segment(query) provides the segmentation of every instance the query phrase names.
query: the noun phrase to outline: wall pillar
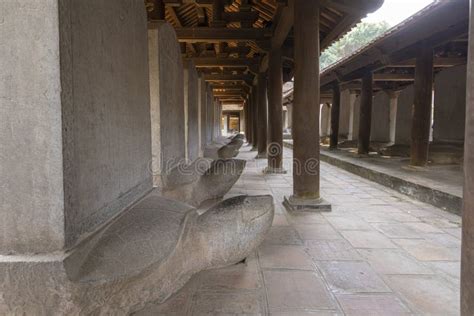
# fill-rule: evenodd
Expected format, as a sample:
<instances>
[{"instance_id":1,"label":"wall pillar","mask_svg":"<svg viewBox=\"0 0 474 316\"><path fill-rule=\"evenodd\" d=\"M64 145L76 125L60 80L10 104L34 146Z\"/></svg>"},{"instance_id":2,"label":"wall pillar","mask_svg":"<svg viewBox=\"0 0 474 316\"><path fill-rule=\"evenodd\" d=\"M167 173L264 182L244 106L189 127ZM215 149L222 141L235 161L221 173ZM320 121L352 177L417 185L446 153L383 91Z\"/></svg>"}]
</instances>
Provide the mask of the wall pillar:
<instances>
[{"instance_id":1,"label":"wall pillar","mask_svg":"<svg viewBox=\"0 0 474 316\"><path fill-rule=\"evenodd\" d=\"M373 98L373 75L371 71L367 71L362 80L361 102L360 105L359 126L358 139L358 154L368 154L370 145L371 123L372 108Z\"/></svg>"},{"instance_id":2,"label":"wall pillar","mask_svg":"<svg viewBox=\"0 0 474 316\"><path fill-rule=\"evenodd\" d=\"M425 166L428 161L428 155L431 124L432 99L433 83L433 49L425 44L423 44L418 51L418 55L416 61L415 80L414 103L413 118L411 136L411 165L416 166Z\"/></svg>"},{"instance_id":3,"label":"wall pillar","mask_svg":"<svg viewBox=\"0 0 474 316\"><path fill-rule=\"evenodd\" d=\"M474 22L474 14L473 1L471 0L471 11L470 15L471 19L469 39L469 49L467 79L467 90L465 146L464 159L464 188L462 230L462 244L461 275L461 316L469 316L474 314Z\"/></svg>"},{"instance_id":4,"label":"wall pillar","mask_svg":"<svg viewBox=\"0 0 474 316\"><path fill-rule=\"evenodd\" d=\"M330 136L331 122L331 106L329 103L325 103L321 105L320 106L321 110L320 111L320 137L323 138L328 137Z\"/></svg>"},{"instance_id":5,"label":"wall pillar","mask_svg":"<svg viewBox=\"0 0 474 316\"><path fill-rule=\"evenodd\" d=\"M297 200L320 200L320 185L319 158L320 154L319 135L320 88L319 67L320 50L319 33L319 1L295 0L294 8L295 12L294 33L295 78L293 120L292 131L294 143L293 148L293 178L294 184L292 199Z\"/></svg>"},{"instance_id":6,"label":"wall pillar","mask_svg":"<svg viewBox=\"0 0 474 316\"><path fill-rule=\"evenodd\" d=\"M350 130L349 130L351 110L351 94L349 89L348 89L341 91L340 104L339 128L339 137L343 139L349 139Z\"/></svg>"},{"instance_id":7,"label":"wall pillar","mask_svg":"<svg viewBox=\"0 0 474 316\"><path fill-rule=\"evenodd\" d=\"M206 89L206 83L203 78L199 78L199 102L200 124L200 155L202 158L206 144L206 137L207 123L208 125L207 118L207 109L206 104L207 100Z\"/></svg>"},{"instance_id":8,"label":"wall pillar","mask_svg":"<svg viewBox=\"0 0 474 316\"><path fill-rule=\"evenodd\" d=\"M465 125L466 101L466 65L461 65L442 70L435 76L434 93L433 141L439 143L461 143L464 141Z\"/></svg>"},{"instance_id":9,"label":"wall pillar","mask_svg":"<svg viewBox=\"0 0 474 316\"><path fill-rule=\"evenodd\" d=\"M258 76L258 123L257 127L258 139L258 158L267 158L267 79L265 73L259 73Z\"/></svg>"},{"instance_id":10,"label":"wall pillar","mask_svg":"<svg viewBox=\"0 0 474 316\"><path fill-rule=\"evenodd\" d=\"M335 149L337 148L339 139L339 132L340 112L340 108L341 94L339 84L335 84L333 88L333 95L331 111L331 125L330 144L330 148Z\"/></svg>"},{"instance_id":11,"label":"wall pillar","mask_svg":"<svg viewBox=\"0 0 474 316\"><path fill-rule=\"evenodd\" d=\"M396 129L398 105L398 101L400 93L400 91L388 91L389 101L389 139L390 143L394 144L396 140Z\"/></svg>"},{"instance_id":12,"label":"wall pillar","mask_svg":"<svg viewBox=\"0 0 474 316\"><path fill-rule=\"evenodd\" d=\"M411 142L411 132L413 116L414 85L411 85L400 91L397 101L397 105L395 129L395 145L404 145L408 146Z\"/></svg>"},{"instance_id":13,"label":"wall pillar","mask_svg":"<svg viewBox=\"0 0 474 316\"><path fill-rule=\"evenodd\" d=\"M268 94L268 137L269 141L268 148L268 165L267 172L282 172L283 152L283 116L282 112L283 102L283 91L282 54L281 49L274 49L269 54Z\"/></svg>"},{"instance_id":14,"label":"wall pillar","mask_svg":"<svg viewBox=\"0 0 474 316\"><path fill-rule=\"evenodd\" d=\"M370 140L375 142L386 143L390 143L390 99L388 91L380 91L374 95L373 101L371 121L371 133Z\"/></svg>"},{"instance_id":15,"label":"wall pillar","mask_svg":"<svg viewBox=\"0 0 474 316\"><path fill-rule=\"evenodd\" d=\"M358 139L358 134L360 110L360 96L354 91L350 91L349 100L349 125L348 140L354 141Z\"/></svg>"},{"instance_id":16,"label":"wall pillar","mask_svg":"<svg viewBox=\"0 0 474 316\"><path fill-rule=\"evenodd\" d=\"M293 118L293 104L288 104L287 107L287 114L288 126L287 126L290 131L292 130Z\"/></svg>"}]
</instances>

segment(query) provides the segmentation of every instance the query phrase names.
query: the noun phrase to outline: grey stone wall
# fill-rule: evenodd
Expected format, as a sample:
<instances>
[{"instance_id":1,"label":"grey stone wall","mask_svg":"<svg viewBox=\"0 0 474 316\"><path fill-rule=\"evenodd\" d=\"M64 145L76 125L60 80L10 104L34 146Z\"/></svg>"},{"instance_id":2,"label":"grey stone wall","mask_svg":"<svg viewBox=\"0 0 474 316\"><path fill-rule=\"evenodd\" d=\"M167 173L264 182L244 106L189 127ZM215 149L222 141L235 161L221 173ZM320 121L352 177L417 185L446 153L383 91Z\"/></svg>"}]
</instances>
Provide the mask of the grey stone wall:
<instances>
[{"instance_id":1,"label":"grey stone wall","mask_svg":"<svg viewBox=\"0 0 474 316\"><path fill-rule=\"evenodd\" d=\"M154 185L158 187L162 187L166 170L169 170L185 157L185 133L184 94L184 74L180 50L176 35L172 26L165 22L157 22L156 28L148 30L148 42L150 74L149 78L151 101L151 110L152 142Z\"/></svg>"},{"instance_id":2,"label":"grey stone wall","mask_svg":"<svg viewBox=\"0 0 474 316\"><path fill-rule=\"evenodd\" d=\"M433 141L437 142L464 142L465 126L466 100L466 65L462 65L446 69L437 74L435 78L434 109Z\"/></svg>"},{"instance_id":3,"label":"grey stone wall","mask_svg":"<svg viewBox=\"0 0 474 316\"><path fill-rule=\"evenodd\" d=\"M372 110L371 129L371 141L382 142L390 142L390 99L387 93L380 91L374 95Z\"/></svg>"},{"instance_id":4,"label":"grey stone wall","mask_svg":"<svg viewBox=\"0 0 474 316\"><path fill-rule=\"evenodd\" d=\"M203 78L199 78L199 95L200 129L200 155L202 156L206 143L207 121L207 96L206 83Z\"/></svg>"},{"instance_id":5,"label":"grey stone wall","mask_svg":"<svg viewBox=\"0 0 474 316\"><path fill-rule=\"evenodd\" d=\"M414 90L414 86L410 85L400 92L400 94L398 98L398 102L396 116L395 139L395 144L406 145L410 145L411 141L412 116L413 114Z\"/></svg>"},{"instance_id":6,"label":"grey stone wall","mask_svg":"<svg viewBox=\"0 0 474 316\"><path fill-rule=\"evenodd\" d=\"M147 52L147 26L146 13L143 1L131 0L83 0L81 1L60 1L61 53L61 69L63 112L63 138L66 240L67 246L73 245L81 235L95 230L98 226L112 218L151 189L152 185L149 164L151 160L150 115Z\"/></svg>"},{"instance_id":7,"label":"grey stone wall","mask_svg":"<svg viewBox=\"0 0 474 316\"><path fill-rule=\"evenodd\" d=\"M59 65L59 26L58 5L56 0L34 1L29 3L26 11L22 0L0 1L0 176L0 220L1 224L0 245L0 254L36 252L48 252L62 249L64 245L64 204L63 183L60 63Z\"/></svg>"},{"instance_id":8,"label":"grey stone wall","mask_svg":"<svg viewBox=\"0 0 474 316\"><path fill-rule=\"evenodd\" d=\"M348 138L349 134L349 124L351 112L351 108L352 104L351 103L353 98L351 96L350 90L344 90L342 91L341 92L340 109L339 126L339 136L343 137L344 138Z\"/></svg>"},{"instance_id":9,"label":"grey stone wall","mask_svg":"<svg viewBox=\"0 0 474 316\"><path fill-rule=\"evenodd\" d=\"M323 104L321 105L320 116L320 137L326 137L330 135L331 115L331 108L329 104Z\"/></svg>"},{"instance_id":10,"label":"grey stone wall","mask_svg":"<svg viewBox=\"0 0 474 316\"><path fill-rule=\"evenodd\" d=\"M206 136L207 144L211 143L213 139L214 131L214 117L215 113L214 104L214 99L211 87L207 85L207 100L206 104L207 110L207 131Z\"/></svg>"},{"instance_id":11,"label":"grey stone wall","mask_svg":"<svg viewBox=\"0 0 474 316\"><path fill-rule=\"evenodd\" d=\"M186 140L186 159L193 161L199 157L199 93L198 74L194 64L192 61L186 61L184 69L184 97Z\"/></svg>"},{"instance_id":12,"label":"grey stone wall","mask_svg":"<svg viewBox=\"0 0 474 316\"><path fill-rule=\"evenodd\" d=\"M360 105L361 99L359 94L355 99L353 107L352 127L352 139L350 140L358 140L359 130L360 110Z\"/></svg>"},{"instance_id":13,"label":"grey stone wall","mask_svg":"<svg viewBox=\"0 0 474 316\"><path fill-rule=\"evenodd\" d=\"M0 57L0 98L1 102L0 127L0 160L2 232L0 239L0 253L42 253L56 251L71 247L82 237L110 219L151 189L151 176L148 166L151 158L149 94L147 80L146 12L142 1L133 0L33 1L26 6L20 1L0 1Z\"/></svg>"}]
</instances>

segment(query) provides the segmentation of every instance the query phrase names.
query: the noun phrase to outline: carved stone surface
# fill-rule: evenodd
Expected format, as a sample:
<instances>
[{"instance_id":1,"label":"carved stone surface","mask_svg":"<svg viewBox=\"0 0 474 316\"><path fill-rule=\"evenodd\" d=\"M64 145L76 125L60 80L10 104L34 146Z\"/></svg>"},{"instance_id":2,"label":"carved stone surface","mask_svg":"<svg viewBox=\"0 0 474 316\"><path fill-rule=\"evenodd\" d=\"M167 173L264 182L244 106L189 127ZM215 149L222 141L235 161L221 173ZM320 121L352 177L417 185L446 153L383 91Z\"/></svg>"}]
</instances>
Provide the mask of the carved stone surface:
<instances>
[{"instance_id":1,"label":"carved stone surface","mask_svg":"<svg viewBox=\"0 0 474 316\"><path fill-rule=\"evenodd\" d=\"M135 206L92 237L65 258L59 255L13 258L0 264L0 292L0 314L63 315L106 315L124 315L139 310L148 302L163 302L179 289L196 273L205 269L222 267L242 261L262 242L273 221L274 211L272 196L240 196L224 201L200 215L197 210L183 203L150 194Z\"/></svg>"},{"instance_id":2,"label":"carved stone surface","mask_svg":"<svg viewBox=\"0 0 474 316\"><path fill-rule=\"evenodd\" d=\"M246 160L230 159L220 159L212 161L204 159L199 159L189 166L179 166L167 177L168 181L161 193L165 196L184 202L197 207L203 202L211 199L222 198L232 187L240 177L246 165Z\"/></svg>"},{"instance_id":3,"label":"carved stone surface","mask_svg":"<svg viewBox=\"0 0 474 316\"><path fill-rule=\"evenodd\" d=\"M213 159L229 159L233 158L237 156L241 147L243 146L244 140L244 136L241 134L237 134L237 135L227 139L223 138L220 138L212 144L207 146L204 152L204 156Z\"/></svg>"},{"instance_id":4,"label":"carved stone surface","mask_svg":"<svg viewBox=\"0 0 474 316\"><path fill-rule=\"evenodd\" d=\"M186 150L185 136L184 85L184 78L183 65L178 42L175 31L169 23L163 22L156 22L154 28L148 30L149 67L150 85L150 99L153 161L152 169L154 177L154 185L160 187L164 184L162 174L178 164L180 160L184 159Z\"/></svg>"}]
</instances>

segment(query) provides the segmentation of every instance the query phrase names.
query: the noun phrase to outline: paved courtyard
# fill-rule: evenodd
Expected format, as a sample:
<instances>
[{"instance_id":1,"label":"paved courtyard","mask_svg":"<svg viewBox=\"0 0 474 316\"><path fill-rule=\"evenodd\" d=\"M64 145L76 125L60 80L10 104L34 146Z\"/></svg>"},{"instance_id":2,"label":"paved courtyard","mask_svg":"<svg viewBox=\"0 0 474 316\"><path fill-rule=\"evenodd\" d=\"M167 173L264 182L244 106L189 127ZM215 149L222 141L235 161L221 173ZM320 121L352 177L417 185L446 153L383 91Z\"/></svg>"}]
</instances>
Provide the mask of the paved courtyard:
<instances>
[{"instance_id":1,"label":"paved courtyard","mask_svg":"<svg viewBox=\"0 0 474 316\"><path fill-rule=\"evenodd\" d=\"M266 160L254 160L255 153L244 147L239 157L248 160L247 168L239 181L229 193L229 197L242 194L256 195L271 194L275 200L276 214L273 226L265 241L254 255L245 263L223 269L203 272L194 277L186 287L162 305L151 304L137 315L365 315L459 315L460 240L461 236L460 217L453 215L327 164L321 165L322 191L323 197L332 203L333 211L329 213L310 213L290 214L282 206L283 197L292 193L292 175L263 175L261 171L266 165ZM291 151L285 149L286 166L290 169Z\"/></svg>"}]
</instances>

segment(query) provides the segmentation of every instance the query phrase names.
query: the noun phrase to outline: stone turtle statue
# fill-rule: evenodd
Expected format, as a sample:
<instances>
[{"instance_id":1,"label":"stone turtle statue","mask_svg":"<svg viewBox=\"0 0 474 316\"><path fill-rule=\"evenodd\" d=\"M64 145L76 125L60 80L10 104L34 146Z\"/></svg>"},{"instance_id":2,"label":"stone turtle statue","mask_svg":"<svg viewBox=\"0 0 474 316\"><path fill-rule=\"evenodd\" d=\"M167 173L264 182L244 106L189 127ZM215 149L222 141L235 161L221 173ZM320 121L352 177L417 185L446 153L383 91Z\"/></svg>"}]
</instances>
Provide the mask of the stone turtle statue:
<instances>
[{"instance_id":1,"label":"stone turtle statue","mask_svg":"<svg viewBox=\"0 0 474 316\"><path fill-rule=\"evenodd\" d=\"M80 247L69 254L62 260L52 264L50 257L8 270L0 268L0 274L3 280L0 289L5 288L0 299L0 310L1 314L16 315L30 314L39 315L127 315L141 309L149 302L163 302L182 287L196 273L203 270L235 264L248 257L264 239L272 224L274 213L273 197L269 196L239 196L223 201L203 213L185 203L154 195L149 195L118 218L82 243Z\"/></svg>"}]
</instances>

